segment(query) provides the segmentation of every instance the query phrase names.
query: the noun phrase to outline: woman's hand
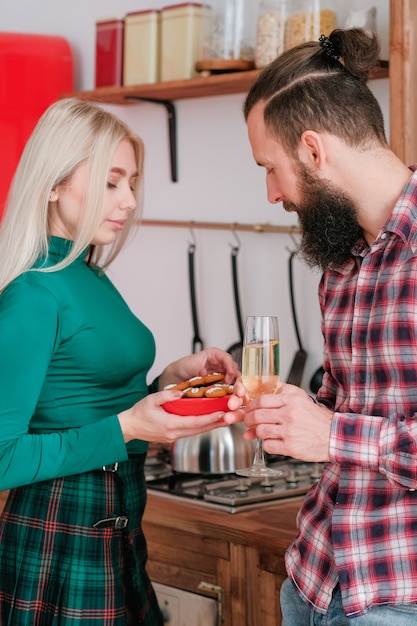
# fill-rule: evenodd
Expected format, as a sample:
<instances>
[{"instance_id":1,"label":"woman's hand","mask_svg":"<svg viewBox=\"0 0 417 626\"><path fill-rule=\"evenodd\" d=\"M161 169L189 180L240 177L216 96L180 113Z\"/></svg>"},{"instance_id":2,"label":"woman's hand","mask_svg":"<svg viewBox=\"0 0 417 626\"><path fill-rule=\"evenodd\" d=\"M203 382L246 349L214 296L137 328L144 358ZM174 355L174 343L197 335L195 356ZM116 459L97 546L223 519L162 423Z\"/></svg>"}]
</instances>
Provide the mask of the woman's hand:
<instances>
[{"instance_id":1,"label":"woman's hand","mask_svg":"<svg viewBox=\"0 0 417 626\"><path fill-rule=\"evenodd\" d=\"M164 389L167 385L180 382L196 376L204 376L210 373L220 373L224 374L226 384L233 384L239 374L237 363L232 358L230 354L217 348L209 348L196 353L182 358L172 363L164 369L159 378L159 390Z\"/></svg>"},{"instance_id":2,"label":"woman's hand","mask_svg":"<svg viewBox=\"0 0 417 626\"><path fill-rule=\"evenodd\" d=\"M332 411L314 402L312 398L299 387L283 383L278 394L265 394L247 403L244 412L244 421L248 431L243 435L245 439L251 440L257 437L263 439L263 446L265 451L271 454L283 455L306 461L324 462L329 460L329 446L331 423L333 416ZM244 397L244 388L239 380L234 387L234 394L229 401L229 408L233 410ZM224 421L229 424L240 420L242 410L225 413Z\"/></svg>"},{"instance_id":3,"label":"woman's hand","mask_svg":"<svg viewBox=\"0 0 417 626\"><path fill-rule=\"evenodd\" d=\"M149 395L135 404L132 408L122 412L118 415L125 442L136 439L152 442L171 444L180 438L202 433L224 425L223 418L224 412L217 412L205 415L193 416L180 416L166 412L161 405L170 401L178 400L182 395L180 391L166 390Z\"/></svg>"},{"instance_id":4,"label":"woman's hand","mask_svg":"<svg viewBox=\"0 0 417 626\"><path fill-rule=\"evenodd\" d=\"M181 391L165 389L167 385L183 381L196 376L204 376L210 373L222 373L227 384L233 384L239 374L237 364L228 353L217 348L210 348L182 358L168 365L159 378L159 392L151 394L138 402L128 410L122 412L118 415L125 442L135 439L139 439L144 441L170 444L183 437L199 434L224 425L223 419L224 413L219 411L207 415L191 416L180 416L166 412L161 405L167 402L182 398Z\"/></svg>"}]
</instances>

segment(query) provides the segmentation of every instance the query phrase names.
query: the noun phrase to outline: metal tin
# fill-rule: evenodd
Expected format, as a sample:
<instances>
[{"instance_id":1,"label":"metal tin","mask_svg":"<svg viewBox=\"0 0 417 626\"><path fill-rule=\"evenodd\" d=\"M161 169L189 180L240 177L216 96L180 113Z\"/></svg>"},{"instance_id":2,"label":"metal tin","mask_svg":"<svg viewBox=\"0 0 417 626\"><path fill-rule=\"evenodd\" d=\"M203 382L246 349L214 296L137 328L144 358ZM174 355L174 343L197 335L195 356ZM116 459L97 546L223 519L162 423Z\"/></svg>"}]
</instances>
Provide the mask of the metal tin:
<instances>
[{"instance_id":1,"label":"metal tin","mask_svg":"<svg viewBox=\"0 0 417 626\"><path fill-rule=\"evenodd\" d=\"M198 3L191 2L166 6L161 9L161 72L160 76L162 81L185 79L197 76L195 65L197 60L201 58L204 32L211 10L209 6Z\"/></svg>"},{"instance_id":2,"label":"metal tin","mask_svg":"<svg viewBox=\"0 0 417 626\"><path fill-rule=\"evenodd\" d=\"M160 36L160 11L151 9L142 11L127 13L125 19L124 44L123 85L132 85L159 82L159 58Z\"/></svg>"},{"instance_id":3,"label":"metal tin","mask_svg":"<svg viewBox=\"0 0 417 626\"><path fill-rule=\"evenodd\" d=\"M121 86L123 78L123 49L124 19L116 19L106 20L96 21L96 66L95 83L96 87L107 86Z\"/></svg>"}]
</instances>

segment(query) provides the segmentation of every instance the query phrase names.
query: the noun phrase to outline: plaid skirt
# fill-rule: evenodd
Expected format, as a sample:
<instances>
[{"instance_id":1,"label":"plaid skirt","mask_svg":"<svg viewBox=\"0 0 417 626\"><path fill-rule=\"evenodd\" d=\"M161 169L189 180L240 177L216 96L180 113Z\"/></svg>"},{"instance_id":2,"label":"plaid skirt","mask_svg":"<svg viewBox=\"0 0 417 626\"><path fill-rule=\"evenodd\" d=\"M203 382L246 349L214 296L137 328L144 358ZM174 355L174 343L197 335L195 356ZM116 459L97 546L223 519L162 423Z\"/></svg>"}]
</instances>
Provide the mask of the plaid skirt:
<instances>
[{"instance_id":1,"label":"plaid skirt","mask_svg":"<svg viewBox=\"0 0 417 626\"><path fill-rule=\"evenodd\" d=\"M138 456L120 464L115 473L99 470L55 480L42 482L12 490L0 520L0 625L5 626L74 626L81 622L87 626L162 626L163 620L153 589L145 570L147 555L146 542L140 525L146 501L146 486L143 468L145 455ZM125 528L115 528L111 521L94 526L98 521L124 516L129 519Z\"/></svg>"}]
</instances>

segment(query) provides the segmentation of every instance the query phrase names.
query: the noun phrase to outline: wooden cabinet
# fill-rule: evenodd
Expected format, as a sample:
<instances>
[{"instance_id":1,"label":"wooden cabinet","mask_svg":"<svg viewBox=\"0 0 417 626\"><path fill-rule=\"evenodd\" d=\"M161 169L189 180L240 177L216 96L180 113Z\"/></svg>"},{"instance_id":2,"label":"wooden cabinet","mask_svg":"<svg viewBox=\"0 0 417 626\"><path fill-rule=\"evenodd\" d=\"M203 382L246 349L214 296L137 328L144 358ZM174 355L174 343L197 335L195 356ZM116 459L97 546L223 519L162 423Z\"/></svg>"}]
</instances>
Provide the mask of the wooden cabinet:
<instances>
[{"instance_id":1,"label":"wooden cabinet","mask_svg":"<svg viewBox=\"0 0 417 626\"><path fill-rule=\"evenodd\" d=\"M173 500L152 492L148 492L148 501L143 525L149 552L148 572L154 581L196 593L201 593L219 598L220 626L278 626L282 623L279 602L279 589L286 576L284 561L285 551L295 534L295 519L303 498L276 502L258 510L233 514L223 511L215 510L184 500Z\"/></svg>"}]
</instances>

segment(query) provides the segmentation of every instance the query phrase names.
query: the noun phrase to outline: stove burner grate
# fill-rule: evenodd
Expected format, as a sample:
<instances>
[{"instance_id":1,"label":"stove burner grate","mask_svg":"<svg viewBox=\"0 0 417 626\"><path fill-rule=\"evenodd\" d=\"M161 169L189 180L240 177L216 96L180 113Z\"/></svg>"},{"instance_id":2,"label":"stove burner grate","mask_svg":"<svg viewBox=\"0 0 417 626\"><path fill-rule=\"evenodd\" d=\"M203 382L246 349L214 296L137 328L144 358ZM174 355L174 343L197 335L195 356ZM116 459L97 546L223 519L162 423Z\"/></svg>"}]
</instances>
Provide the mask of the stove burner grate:
<instances>
[{"instance_id":1,"label":"stove burner grate","mask_svg":"<svg viewBox=\"0 0 417 626\"><path fill-rule=\"evenodd\" d=\"M257 504L265 503L280 499L303 495L320 478L323 468L322 464L314 463L305 463L291 459L285 461L272 464L276 469L283 471L281 476L270 478L244 478L234 474L218 475L185 474L172 472L171 475L147 481L148 488L163 493L167 496L192 499L207 506L213 505L216 509L224 507L232 513L251 505L251 509Z\"/></svg>"}]
</instances>

